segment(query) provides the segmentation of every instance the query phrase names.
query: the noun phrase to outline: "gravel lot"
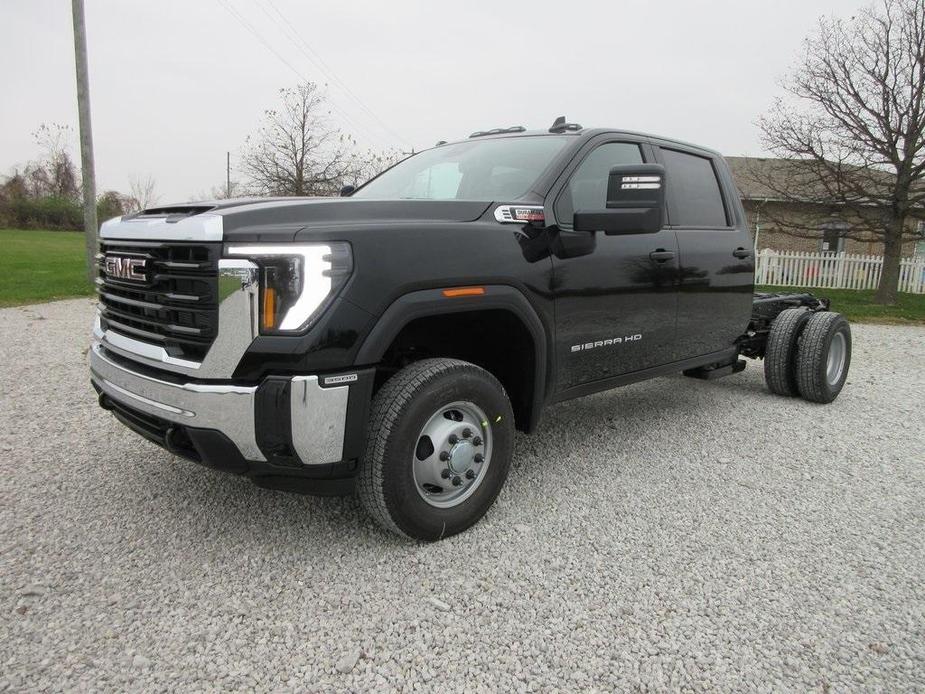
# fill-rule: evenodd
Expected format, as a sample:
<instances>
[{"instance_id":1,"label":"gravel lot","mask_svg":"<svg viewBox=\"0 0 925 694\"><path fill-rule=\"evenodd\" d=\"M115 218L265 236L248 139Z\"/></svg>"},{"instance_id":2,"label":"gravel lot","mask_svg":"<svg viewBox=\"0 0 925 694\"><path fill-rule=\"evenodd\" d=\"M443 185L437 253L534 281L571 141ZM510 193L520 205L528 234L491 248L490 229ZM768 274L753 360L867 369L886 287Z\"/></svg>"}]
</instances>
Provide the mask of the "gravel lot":
<instances>
[{"instance_id":1,"label":"gravel lot","mask_svg":"<svg viewBox=\"0 0 925 694\"><path fill-rule=\"evenodd\" d=\"M725 690L921 690L925 685L925 414L925 328L856 326L854 363L844 394L830 407L773 397L764 389L760 364L751 363L745 373L712 384L673 376L550 408L538 436L518 438L515 467L500 499L480 525L463 535L432 545L406 544L376 529L352 499L319 499L272 492L172 457L125 429L96 406L84 363L93 304L85 299L0 311L0 600L0 690L79 689L438 690L718 689Z\"/></svg>"}]
</instances>

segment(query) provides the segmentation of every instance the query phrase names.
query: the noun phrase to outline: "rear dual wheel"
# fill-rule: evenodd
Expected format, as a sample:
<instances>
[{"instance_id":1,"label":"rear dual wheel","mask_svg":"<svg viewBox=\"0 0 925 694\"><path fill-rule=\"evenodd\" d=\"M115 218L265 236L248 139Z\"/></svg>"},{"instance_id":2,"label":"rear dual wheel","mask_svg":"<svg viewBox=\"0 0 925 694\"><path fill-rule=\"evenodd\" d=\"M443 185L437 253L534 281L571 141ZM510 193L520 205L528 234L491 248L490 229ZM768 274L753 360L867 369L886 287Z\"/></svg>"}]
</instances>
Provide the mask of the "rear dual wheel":
<instances>
[{"instance_id":1,"label":"rear dual wheel","mask_svg":"<svg viewBox=\"0 0 925 694\"><path fill-rule=\"evenodd\" d=\"M798 394L808 401L826 403L832 402L841 391L846 380L851 358L851 331L847 320L840 314L832 312L812 312L804 308L794 308L782 311L773 323L768 339L764 364L766 382L771 391L779 395L793 396Z\"/></svg>"},{"instance_id":2,"label":"rear dual wheel","mask_svg":"<svg viewBox=\"0 0 925 694\"><path fill-rule=\"evenodd\" d=\"M804 399L819 403L828 403L833 401L841 391L846 380L851 359L851 333L848 321L838 313L823 312L814 314L800 335L796 363L796 377L799 393Z\"/></svg>"},{"instance_id":3,"label":"rear dual wheel","mask_svg":"<svg viewBox=\"0 0 925 694\"><path fill-rule=\"evenodd\" d=\"M808 320L813 315L808 309L800 307L783 310L774 320L768 337L764 362L764 373L767 386L775 394L785 396L794 396L798 394L798 387L795 368L798 346L798 339Z\"/></svg>"}]
</instances>

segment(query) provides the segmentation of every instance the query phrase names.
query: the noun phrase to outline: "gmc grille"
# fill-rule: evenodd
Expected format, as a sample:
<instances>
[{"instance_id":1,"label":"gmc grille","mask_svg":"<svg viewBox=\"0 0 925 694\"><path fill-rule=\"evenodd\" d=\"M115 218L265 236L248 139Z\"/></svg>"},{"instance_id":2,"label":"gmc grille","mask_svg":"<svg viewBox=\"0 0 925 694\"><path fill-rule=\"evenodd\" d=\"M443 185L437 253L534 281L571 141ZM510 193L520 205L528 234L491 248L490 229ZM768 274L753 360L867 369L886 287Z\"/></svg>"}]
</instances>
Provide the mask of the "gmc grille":
<instances>
[{"instance_id":1,"label":"gmc grille","mask_svg":"<svg viewBox=\"0 0 925 694\"><path fill-rule=\"evenodd\" d=\"M218 261L221 254L221 244L202 244L115 241L100 243L98 288L102 327L138 340L160 345L172 356L201 362L216 336L218 327ZM110 255L126 258L145 258L146 281L113 278L105 272L106 258Z\"/></svg>"}]
</instances>

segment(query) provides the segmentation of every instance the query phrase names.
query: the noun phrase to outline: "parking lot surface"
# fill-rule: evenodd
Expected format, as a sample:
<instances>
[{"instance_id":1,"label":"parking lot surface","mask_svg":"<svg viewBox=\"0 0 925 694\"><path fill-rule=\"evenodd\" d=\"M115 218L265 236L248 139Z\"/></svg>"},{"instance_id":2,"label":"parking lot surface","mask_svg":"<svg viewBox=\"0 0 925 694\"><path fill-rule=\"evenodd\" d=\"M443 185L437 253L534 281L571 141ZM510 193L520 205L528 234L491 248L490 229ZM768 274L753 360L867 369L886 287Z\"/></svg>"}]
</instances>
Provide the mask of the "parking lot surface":
<instances>
[{"instance_id":1,"label":"parking lot surface","mask_svg":"<svg viewBox=\"0 0 925 694\"><path fill-rule=\"evenodd\" d=\"M93 304L85 299L0 310L0 690L171 689L518 691L678 689L761 690L921 690L925 678L925 328L854 325L855 350L847 387L836 402L825 407L773 396L764 388L760 361L739 375L713 382L667 377L551 407L537 435L518 438L512 474L496 505L475 529L436 544L408 543L384 533L365 517L355 499L319 499L269 491L173 457L130 432L98 407L88 381L86 355Z\"/></svg>"}]
</instances>

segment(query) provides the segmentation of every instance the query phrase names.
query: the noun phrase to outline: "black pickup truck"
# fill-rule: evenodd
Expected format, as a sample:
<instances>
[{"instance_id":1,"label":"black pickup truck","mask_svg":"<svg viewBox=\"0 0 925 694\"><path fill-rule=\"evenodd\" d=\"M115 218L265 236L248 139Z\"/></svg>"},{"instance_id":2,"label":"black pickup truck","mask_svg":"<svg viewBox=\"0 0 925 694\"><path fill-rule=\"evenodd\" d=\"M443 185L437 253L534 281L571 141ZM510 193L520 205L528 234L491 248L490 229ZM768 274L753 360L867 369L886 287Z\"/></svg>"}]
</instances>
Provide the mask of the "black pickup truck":
<instances>
[{"instance_id":1,"label":"black pickup truck","mask_svg":"<svg viewBox=\"0 0 925 694\"><path fill-rule=\"evenodd\" d=\"M559 118L549 130L495 129L417 153L340 198L239 199L160 207L108 221L101 228L99 307L90 355L91 379L103 407L132 429L173 453L215 468L247 476L261 486L320 494L358 493L365 508L383 527L412 538L439 539L469 528L489 509L509 473L515 429L533 433L547 404L674 372L709 379L743 370L742 356L762 359L769 389L821 403L833 401L846 381L851 349L850 325L823 300L804 294L753 294L754 248L733 180L722 157L714 151L655 136L610 129L587 129Z\"/></svg>"}]
</instances>

